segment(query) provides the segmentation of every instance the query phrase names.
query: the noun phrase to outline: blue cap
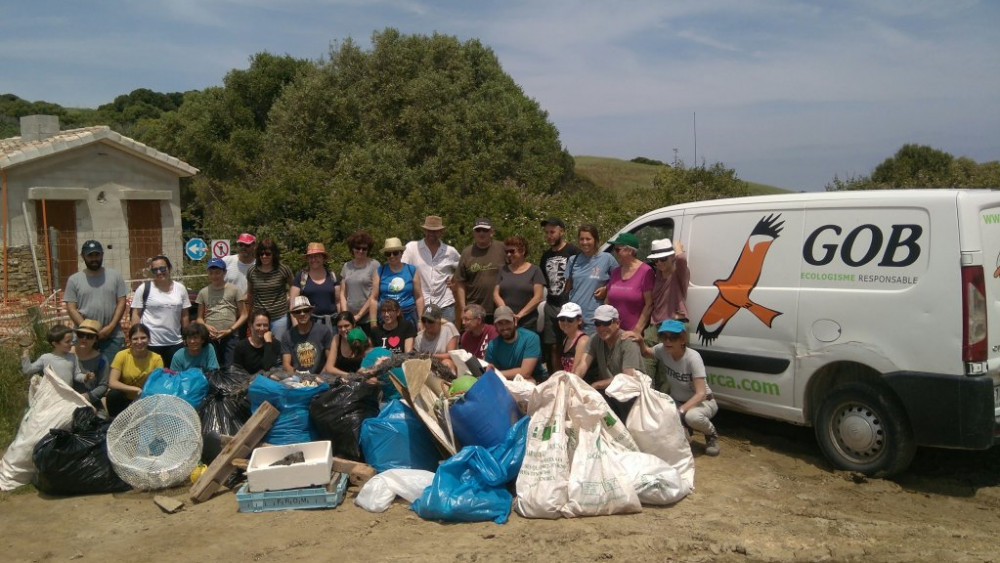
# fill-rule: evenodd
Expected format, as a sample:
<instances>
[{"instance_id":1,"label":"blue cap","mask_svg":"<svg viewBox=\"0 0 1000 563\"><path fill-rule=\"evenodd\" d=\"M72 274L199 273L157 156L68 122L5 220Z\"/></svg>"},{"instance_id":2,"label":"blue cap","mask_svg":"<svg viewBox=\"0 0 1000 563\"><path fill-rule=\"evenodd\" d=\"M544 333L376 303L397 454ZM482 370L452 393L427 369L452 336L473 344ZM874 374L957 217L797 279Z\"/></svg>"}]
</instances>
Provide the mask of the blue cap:
<instances>
[{"instance_id":1,"label":"blue cap","mask_svg":"<svg viewBox=\"0 0 1000 563\"><path fill-rule=\"evenodd\" d=\"M658 333L663 333L667 332L672 333L681 333L685 332L685 327L684 322L674 319L664 321L659 325L658 329Z\"/></svg>"},{"instance_id":2,"label":"blue cap","mask_svg":"<svg viewBox=\"0 0 1000 563\"><path fill-rule=\"evenodd\" d=\"M207 269L216 268L226 270L227 266L223 260L219 258L213 258L208 261L207 265Z\"/></svg>"}]
</instances>

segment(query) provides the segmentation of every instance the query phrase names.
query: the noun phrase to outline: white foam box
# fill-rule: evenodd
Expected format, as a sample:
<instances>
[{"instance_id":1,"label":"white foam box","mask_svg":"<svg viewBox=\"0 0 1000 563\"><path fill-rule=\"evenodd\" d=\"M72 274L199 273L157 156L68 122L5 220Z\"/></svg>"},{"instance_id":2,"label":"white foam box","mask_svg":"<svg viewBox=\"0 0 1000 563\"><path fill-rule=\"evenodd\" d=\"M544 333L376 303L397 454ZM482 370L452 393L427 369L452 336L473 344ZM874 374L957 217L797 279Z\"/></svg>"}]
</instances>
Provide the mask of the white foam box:
<instances>
[{"instance_id":1,"label":"white foam box","mask_svg":"<svg viewBox=\"0 0 1000 563\"><path fill-rule=\"evenodd\" d=\"M305 488L315 486L326 486L331 479L333 461L331 441L320 441L258 448L253 451L247 469L247 487L249 492L258 492ZM303 452L306 461L290 465L270 466L275 462L298 451Z\"/></svg>"}]
</instances>

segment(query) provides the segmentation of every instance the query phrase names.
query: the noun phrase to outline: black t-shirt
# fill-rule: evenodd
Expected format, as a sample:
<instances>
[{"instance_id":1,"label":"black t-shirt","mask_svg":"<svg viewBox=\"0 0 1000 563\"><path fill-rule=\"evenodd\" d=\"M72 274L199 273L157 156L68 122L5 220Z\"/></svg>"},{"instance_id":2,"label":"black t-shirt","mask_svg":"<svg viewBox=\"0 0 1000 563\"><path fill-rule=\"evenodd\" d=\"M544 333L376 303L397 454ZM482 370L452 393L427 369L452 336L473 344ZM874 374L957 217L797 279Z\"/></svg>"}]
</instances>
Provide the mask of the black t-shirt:
<instances>
[{"instance_id":1,"label":"black t-shirt","mask_svg":"<svg viewBox=\"0 0 1000 563\"><path fill-rule=\"evenodd\" d=\"M406 338L413 338L417 336L417 331L411 322L405 319L401 319L398 325L393 330L386 330L380 325L372 328L370 338L372 342L373 346L386 348L395 353L404 353L404 346Z\"/></svg>"},{"instance_id":2,"label":"black t-shirt","mask_svg":"<svg viewBox=\"0 0 1000 563\"><path fill-rule=\"evenodd\" d=\"M566 289L567 271L567 264L570 257L577 254L581 251L572 244L566 244L560 251L554 251L550 248L542 254L539 266L543 274L548 291L546 300L549 305L560 307L569 301L569 293Z\"/></svg>"},{"instance_id":3,"label":"black t-shirt","mask_svg":"<svg viewBox=\"0 0 1000 563\"><path fill-rule=\"evenodd\" d=\"M259 349L254 347L248 338L238 342L234 351L233 364L239 366L244 369L250 374L254 374L269 370L277 366L281 356L280 345L276 340L270 343L266 343Z\"/></svg>"}]
</instances>

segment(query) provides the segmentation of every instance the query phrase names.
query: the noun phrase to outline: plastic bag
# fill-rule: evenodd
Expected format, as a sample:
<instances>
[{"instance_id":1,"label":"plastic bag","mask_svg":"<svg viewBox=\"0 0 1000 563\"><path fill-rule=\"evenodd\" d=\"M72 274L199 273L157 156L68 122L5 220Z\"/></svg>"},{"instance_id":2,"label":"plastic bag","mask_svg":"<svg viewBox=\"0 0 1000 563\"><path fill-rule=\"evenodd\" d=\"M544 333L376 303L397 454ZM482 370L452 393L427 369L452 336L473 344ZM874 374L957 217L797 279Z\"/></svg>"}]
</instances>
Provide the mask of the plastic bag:
<instances>
[{"instance_id":1,"label":"plastic bag","mask_svg":"<svg viewBox=\"0 0 1000 563\"><path fill-rule=\"evenodd\" d=\"M364 484L355 498L355 504L370 512L383 512L389 508L397 495L402 497L411 503L420 497L423 492L431 483L434 477L434 473L425 470L413 469L392 469L377 475Z\"/></svg>"},{"instance_id":2,"label":"plastic bag","mask_svg":"<svg viewBox=\"0 0 1000 563\"><path fill-rule=\"evenodd\" d=\"M37 472L33 480L34 486L44 493L56 495L94 494L126 491L132 487L121 480L114 471L107 454L106 435L110 422L98 419L93 409L84 407L74 411L72 430L53 429L34 448L33 459Z\"/></svg>"},{"instance_id":3,"label":"plastic bag","mask_svg":"<svg viewBox=\"0 0 1000 563\"><path fill-rule=\"evenodd\" d=\"M568 483L568 501L562 511L565 516L591 516L641 512L641 504L631 479L622 464L613 454L607 441L603 439L600 429L581 429L579 433L579 442L575 452Z\"/></svg>"},{"instance_id":4,"label":"plastic bag","mask_svg":"<svg viewBox=\"0 0 1000 563\"><path fill-rule=\"evenodd\" d=\"M690 493L692 488L682 477L678 471L667 462L651 454L640 452L615 452L614 455L621 464L629 478L637 494L640 501L643 505L665 505L672 504L682 499Z\"/></svg>"},{"instance_id":5,"label":"plastic bag","mask_svg":"<svg viewBox=\"0 0 1000 563\"><path fill-rule=\"evenodd\" d=\"M464 446L475 445L489 447L502 443L508 431L521 417L521 413L512 397L498 375L493 370L489 370L473 384L469 390L451 406L449 412L455 438Z\"/></svg>"},{"instance_id":6,"label":"plastic bag","mask_svg":"<svg viewBox=\"0 0 1000 563\"><path fill-rule=\"evenodd\" d=\"M536 384L528 381L520 374L516 374L513 379L502 378L502 381L508 391L515 401L522 413L528 413L528 404L535 390Z\"/></svg>"},{"instance_id":7,"label":"plastic bag","mask_svg":"<svg viewBox=\"0 0 1000 563\"><path fill-rule=\"evenodd\" d=\"M420 498L411 507L421 518L454 522L493 521L501 525L508 520L513 498L505 485L516 480L524 456L529 419L524 418L508 430L502 442L490 448L478 446L467 446L440 465L430 486L426 488Z\"/></svg>"},{"instance_id":8,"label":"plastic bag","mask_svg":"<svg viewBox=\"0 0 1000 563\"><path fill-rule=\"evenodd\" d=\"M419 469L435 471L441 458L430 432L413 411L399 400L392 400L376 417L365 419L362 424L360 443L365 460L379 472L397 468Z\"/></svg>"},{"instance_id":9,"label":"plastic bag","mask_svg":"<svg viewBox=\"0 0 1000 563\"><path fill-rule=\"evenodd\" d=\"M690 489L694 489L695 468L693 455L684 429L681 423L675 402L670 396L653 389L651 380L646 374L638 373L635 377L622 374L616 375L606 390L608 395L619 400L637 399L625 423L626 427L638 446L640 451L655 455L676 469Z\"/></svg>"},{"instance_id":10,"label":"plastic bag","mask_svg":"<svg viewBox=\"0 0 1000 563\"><path fill-rule=\"evenodd\" d=\"M333 456L359 461L363 460L360 444L361 428L363 420L379 415L379 404L380 388L378 384L367 383L366 379L361 377L334 380L329 389L315 396L310 404L309 413L319 438L332 441Z\"/></svg>"},{"instance_id":11,"label":"plastic bag","mask_svg":"<svg viewBox=\"0 0 1000 563\"><path fill-rule=\"evenodd\" d=\"M265 400L279 411L279 415L263 440L273 445L282 445L309 442L318 439L309 416L309 404L315 396L329 389L329 385L325 383L312 387L290 387L258 374L251 383L248 389L251 407L251 412L255 412Z\"/></svg>"},{"instance_id":12,"label":"plastic bag","mask_svg":"<svg viewBox=\"0 0 1000 563\"><path fill-rule=\"evenodd\" d=\"M31 482L35 469L32 459L33 449L38 442L48 434L51 429L66 429L71 426L75 409L82 407L91 408L89 400L72 389L72 387L46 368L42 376L31 377L28 395L28 408L21 422L16 435L0 460L0 490L8 491Z\"/></svg>"},{"instance_id":13,"label":"plastic bag","mask_svg":"<svg viewBox=\"0 0 1000 563\"><path fill-rule=\"evenodd\" d=\"M148 377L139 396L140 399L154 395L161 394L175 396L184 400L197 410L201 405L208 390L208 381L200 368L191 368L180 372L176 372L162 368L157 368Z\"/></svg>"},{"instance_id":14,"label":"plastic bag","mask_svg":"<svg viewBox=\"0 0 1000 563\"><path fill-rule=\"evenodd\" d=\"M231 366L227 370L210 371L206 376L208 383L208 391L198 411L202 426L203 445L202 462L208 465L221 451L222 447L220 435L235 435L251 415L247 387L251 377L239 366Z\"/></svg>"}]
</instances>

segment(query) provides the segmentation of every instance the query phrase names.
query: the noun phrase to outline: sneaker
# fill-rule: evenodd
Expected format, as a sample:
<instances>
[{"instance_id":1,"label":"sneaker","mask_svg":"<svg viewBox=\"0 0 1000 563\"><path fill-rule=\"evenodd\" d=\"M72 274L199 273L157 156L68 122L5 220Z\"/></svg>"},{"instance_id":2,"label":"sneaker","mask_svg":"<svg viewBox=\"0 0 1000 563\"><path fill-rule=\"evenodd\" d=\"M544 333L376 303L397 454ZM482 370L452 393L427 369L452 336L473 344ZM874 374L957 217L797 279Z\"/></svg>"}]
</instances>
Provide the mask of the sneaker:
<instances>
[{"instance_id":1,"label":"sneaker","mask_svg":"<svg viewBox=\"0 0 1000 563\"><path fill-rule=\"evenodd\" d=\"M718 445L718 435L712 435L710 436L706 436L706 441L705 454L711 456L718 456L720 452L720 449Z\"/></svg>"}]
</instances>

